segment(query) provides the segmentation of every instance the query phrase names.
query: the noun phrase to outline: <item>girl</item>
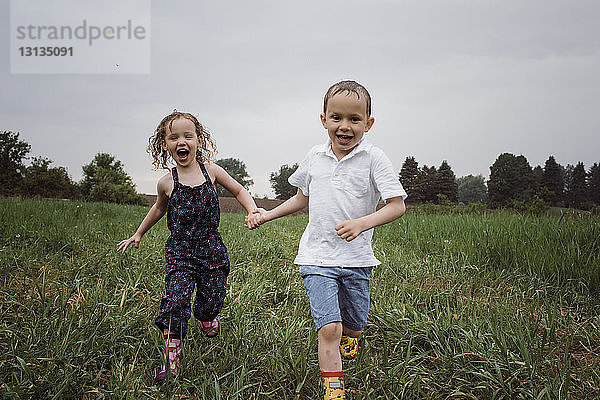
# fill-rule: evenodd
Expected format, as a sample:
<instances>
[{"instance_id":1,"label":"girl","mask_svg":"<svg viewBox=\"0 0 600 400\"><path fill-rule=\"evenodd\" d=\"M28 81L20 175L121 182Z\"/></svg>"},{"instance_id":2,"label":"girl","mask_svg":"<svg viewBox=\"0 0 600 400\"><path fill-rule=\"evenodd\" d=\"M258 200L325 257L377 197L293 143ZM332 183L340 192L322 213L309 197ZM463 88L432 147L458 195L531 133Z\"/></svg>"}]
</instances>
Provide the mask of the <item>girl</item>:
<instances>
[{"instance_id":1,"label":"girl","mask_svg":"<svg viewBox=\"0 0 600 400\"><path fill-rule=\"evenodd\" d=\"M197 289L193 310L194 317L201 322L201 330L209 337L215 337L219 331L218 315L222 308L226 292L226 281L230 268L227 250L218 231L220 216L219 204L215 189L217 183L232 193L250 215L258 209L251 195L221 167L210 162L216 153L216 145L208 132L192 114L175 111L161 121L155 132L149 140L148 152L152 155L155 168L161 167L166 169L169 156L177 165L159 180L157 186L157 199L133 236L120 242L117 249L124 253L133 242L137 249L144 234L167 213L167 224L171 234L167 240L165 248L166 263L165 294L161 301L159 314L155 322L164 335L165 343L165 364L154 379L156 383L163 381L166 375L166 360L168 357L171 376L176 377L181 354L180 342L186 335L190 311L191 296L195 285Z\"/></svg>"}]
</instances>

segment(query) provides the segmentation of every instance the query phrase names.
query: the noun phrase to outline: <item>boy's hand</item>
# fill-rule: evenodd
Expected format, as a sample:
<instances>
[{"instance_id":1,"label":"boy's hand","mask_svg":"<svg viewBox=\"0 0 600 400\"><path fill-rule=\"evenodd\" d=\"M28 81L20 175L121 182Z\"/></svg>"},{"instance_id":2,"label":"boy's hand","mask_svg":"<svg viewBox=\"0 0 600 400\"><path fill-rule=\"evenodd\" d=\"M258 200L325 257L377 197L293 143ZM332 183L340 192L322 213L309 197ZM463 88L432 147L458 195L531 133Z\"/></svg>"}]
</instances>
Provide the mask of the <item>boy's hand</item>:
<instances>
[{"instance_id":1,"label":"boy's hand","mask_svg":"<svg viewBox=\"0 0 600 400\"><path fill-rule=\"evenodd\" d=\"M262 208L258 208L246 216L244 226L245 226L249 229L254 229L258 227L264 223L264 215L266 212L266 210Z\"/></svg>"},{"instance_id":2,"label":"boy's hand","mask_svg":"<svg viewBox=\"0 0 600 400\"><path fill-rule=\"evenodd\" d=\"M141 240L141 236L137 234L134 234L133 236L128 239L119 242L118 246L117 251L122 251L123 255L132 242L137 249Z\"/></svg>"},{"instance_id":3,"label":"boy's hand","mask_svg":"<svg viewBox=\"0 0 600 400\"><path fill-rule=\"evenodd\" d=\"M370 229L359 219L353 219L344 221L336 226L335 225L335 229L338 235L339 236L349 242L356 238L360 234L365 230Z\"/></svg>"}]
</instances>

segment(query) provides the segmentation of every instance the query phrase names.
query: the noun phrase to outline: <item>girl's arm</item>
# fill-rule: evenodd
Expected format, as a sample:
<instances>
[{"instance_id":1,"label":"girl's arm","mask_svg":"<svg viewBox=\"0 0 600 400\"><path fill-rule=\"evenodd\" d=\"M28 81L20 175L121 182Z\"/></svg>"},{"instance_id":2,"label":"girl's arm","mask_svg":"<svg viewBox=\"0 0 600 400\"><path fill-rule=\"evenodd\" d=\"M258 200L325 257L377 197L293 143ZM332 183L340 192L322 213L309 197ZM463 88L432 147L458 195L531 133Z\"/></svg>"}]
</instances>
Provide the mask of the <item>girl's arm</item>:
<instances>
[{"instance_id":1,"label":"girl's arm","mask_svg":"<svg viewBox=\"0 0 600 400\"><path fill-rule=\"evenodd\" d=\"M373 213L360 218L344 221L335 227L338 235L345 240L350 241L357 237L360 233L377 226L383 225L400 217L405 213L406 208L402 197L394 197L387 200L385 206Z\"/></svg>"},{"instance_id":2,"label":"girl's arm","mask_svg":"<svg viewBox=\"0 0 600 400\"><path fill-rule=\"evenodd\" d=\"M254 200L246 189L226 172L223 168L216 164L212 164L211 168L213 171L215 179L215 184L219 184L229 191L246 210L249 215L257 211L257 207Z\"/></svg>"},{"instance_id":3,"label":"girl's arm","mask_svg":"<svg viewBox=\"0 0 600 400\"><path fill-rule=\"evenodd\" d=\"M154 224L160 220L165 213L167 208L168 198L166 194L166 189L167 183L164 177L159 180L157 187L157 199L154 205L150 209L146 216L141 223L134 235L129 238L122 241L118 244L117 251L125 252L129 246L133 243L136 248L138 248L142 237Z\"/></svg>"}]
</instances>

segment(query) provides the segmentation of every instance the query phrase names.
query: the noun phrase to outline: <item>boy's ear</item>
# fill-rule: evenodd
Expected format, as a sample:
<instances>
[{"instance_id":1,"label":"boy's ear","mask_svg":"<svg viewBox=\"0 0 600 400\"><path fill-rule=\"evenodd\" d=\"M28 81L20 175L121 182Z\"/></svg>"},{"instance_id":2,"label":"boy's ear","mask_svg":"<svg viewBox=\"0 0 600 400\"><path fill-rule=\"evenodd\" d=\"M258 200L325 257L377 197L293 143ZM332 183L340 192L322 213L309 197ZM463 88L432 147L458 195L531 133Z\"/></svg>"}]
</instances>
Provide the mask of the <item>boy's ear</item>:
<instances>
[{"instance_id":1,"label":"boy's ear","mask_svg":"<svg viewBox=\"0 0 600 400\"><path fill-rule=\"evenodd\" d=\"M324 113L321 113L320 115L320 119L322 124L325 129L327 129L326 117Z\"/></svg>"},{"instance_id":2,"label":"boy's ear","mask_svg":"<svg viewBox=\"0 0 600 400\"><path fill-rule=\"evenodd\" d=\"M375 120L373 116L372 116L368 118L365 128L365 132L368 132L374 124Z\"/></svg>"}]
</instances>

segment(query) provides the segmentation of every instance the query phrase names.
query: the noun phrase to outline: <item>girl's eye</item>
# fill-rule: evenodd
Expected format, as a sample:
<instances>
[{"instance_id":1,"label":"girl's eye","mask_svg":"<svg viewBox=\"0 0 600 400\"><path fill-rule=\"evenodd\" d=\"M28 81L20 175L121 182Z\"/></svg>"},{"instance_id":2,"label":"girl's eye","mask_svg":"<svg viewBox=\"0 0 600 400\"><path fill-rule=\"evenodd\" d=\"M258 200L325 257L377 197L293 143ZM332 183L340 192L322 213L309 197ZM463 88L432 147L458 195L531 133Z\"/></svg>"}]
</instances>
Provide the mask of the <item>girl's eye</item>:
<instances>
[{"instance_id":1,"label":"girl's eye","mask_svg":"<svg viewBox=\"0 0 600 400\"><path fill-rule=\"evenodd\" d=\"M336 115L332 115L334 116L331 116L331 120L332 119L335 121L339 121L340 119L340 117Z\"/></svg>"},{"instance_id":2,"label":"girl's eye","mask_svg":"<svg viewBox=\"0 0 600 400\"><path fill-rule=\"evenodd\" d=\"M360 118L356 117L354 117L353 119L352 117L352 122L356 123L360 122Z\"/></svg>"}]
</instances>

